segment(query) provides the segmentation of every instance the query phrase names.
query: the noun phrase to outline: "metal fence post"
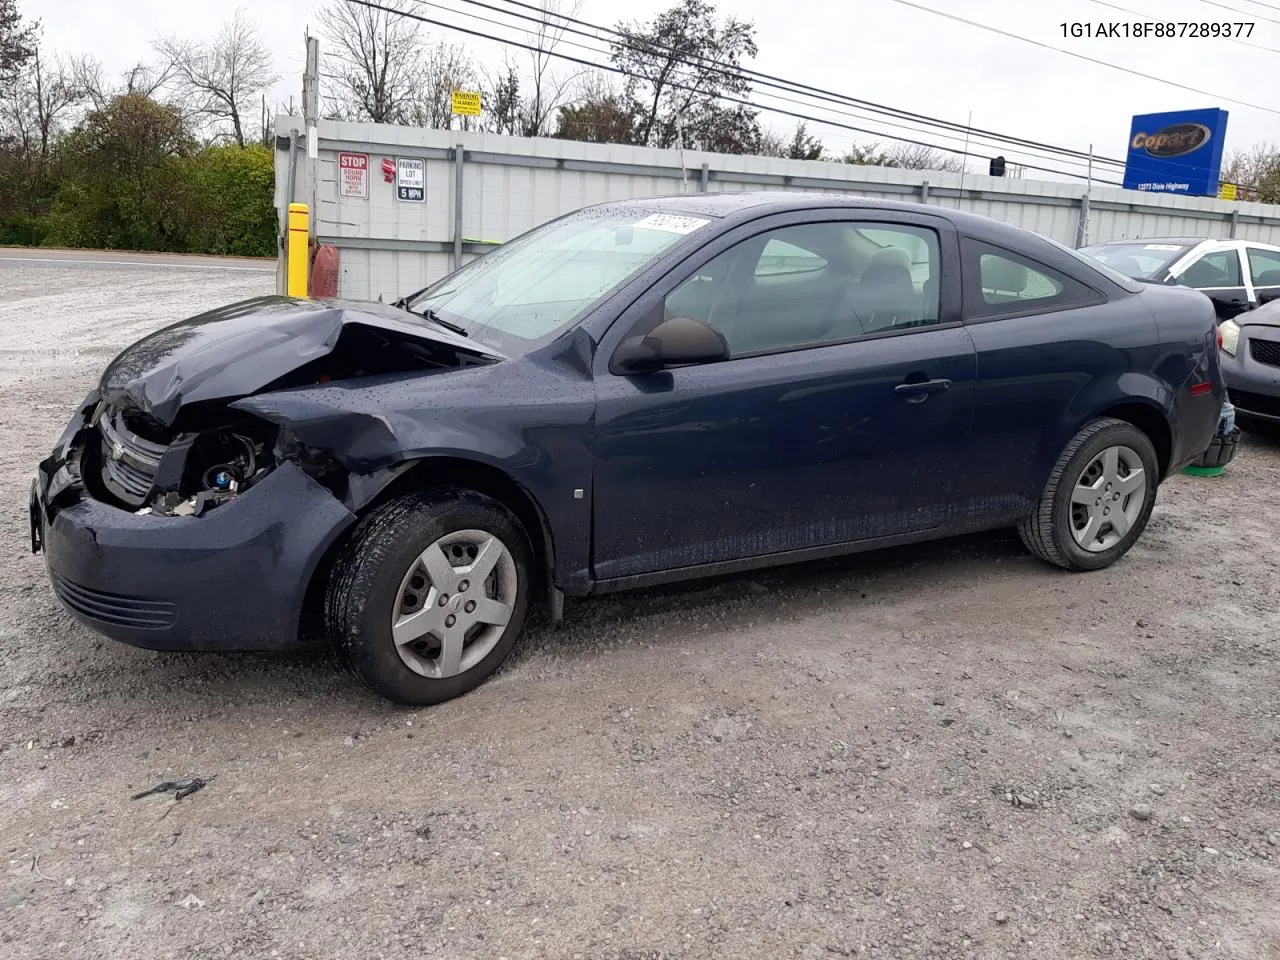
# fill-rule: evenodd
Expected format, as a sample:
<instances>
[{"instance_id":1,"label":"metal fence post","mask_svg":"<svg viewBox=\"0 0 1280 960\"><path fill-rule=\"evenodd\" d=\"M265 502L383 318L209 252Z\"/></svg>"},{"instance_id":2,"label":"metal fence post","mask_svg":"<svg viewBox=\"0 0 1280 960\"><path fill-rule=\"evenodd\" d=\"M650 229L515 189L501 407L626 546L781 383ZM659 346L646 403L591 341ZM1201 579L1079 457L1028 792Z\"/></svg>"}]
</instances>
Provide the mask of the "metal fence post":
<instances>
[{"instance_id":1,"label":"metal fence post","mask_svg":"<svg viewBox=\"0 0 1280 960\"><path fill-rule=\"evenodd\" d=\"M1089 213L1089 193L1082 194L1077 225L1075 247L1079 249L1087 244L1087 228Z\"/></svg>"},{"instance_id":2,"label":"metal fence post","mask_svg":"<svg viewBox=\"0 0 1280 960\"><path fill-rule=\"evenodd\" d=\"M926 180L920 184L920 204L929 204L930 185L929 182Z\"/></svg>"},{"instance_id":3,"label":"metal fence post","mask_svg":"<svg viewBox=\"0 0 1280 960\"><path fill-rule=\"evenodd\" d=\"M1231 211L1230 222L1230 230L1229 237L1234 240L1237 236L1239 213L1238 208Z\"/></svg>"},{"instance_id":4,"label":"metal fence post","mask_svg":"<svg viewBox=\"0 0 1280 960\"><path fill-rule=\"evenodd\" d=\"M709 164L705 162L701 166L700 179L699 186L700 192L707 192L709 179Z\"/></svg>"},{"instance_id":5,"label":"metal fence post","mask_svg":"<svg viewBox=\"0 0 1280 960\"><path fill-rule=\"evenodd\" d=\"M464 170L464 148L462 144L456 144L454 152L454 174L454 199L453 208L454 220L452 269L457 271L462 265L462 247L463 243L462 226L462 197Z\"/></svg>"}]
</instances>

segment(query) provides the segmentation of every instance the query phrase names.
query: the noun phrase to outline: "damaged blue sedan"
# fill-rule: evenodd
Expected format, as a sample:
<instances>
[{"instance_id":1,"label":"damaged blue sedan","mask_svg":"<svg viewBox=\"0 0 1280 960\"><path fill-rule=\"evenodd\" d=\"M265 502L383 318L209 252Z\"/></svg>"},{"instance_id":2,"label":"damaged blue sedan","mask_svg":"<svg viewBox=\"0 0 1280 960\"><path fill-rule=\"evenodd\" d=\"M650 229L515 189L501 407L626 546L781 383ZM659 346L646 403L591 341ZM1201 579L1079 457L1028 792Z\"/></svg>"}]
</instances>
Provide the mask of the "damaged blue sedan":
<instances>
[{"instance_id":1,"label":"damaged blue sedan","mask_svg":"<svg viewBox=\"0 0 1280 960\"><path fill-rule=\"evenodd\" d=\"M474 689L506 659L535 609L559 618L563 599L1010 526L1038 558L1068 570L1100 570L1124 555L1143 532L1162 481L1210 445L1224 397L1213 306L1200 292L1137 283L1058 244L1006 225L938 207L808 194L754 193L619 202L584 209L541 226L393 305L268 297L235 304L161 329L116 357L38 469L31 496L31 548L44 552L54 592L72 614L107 637L163 650L279 650L330 637L370 688L403 704L434 704Z\"/></svg>"}]
</instances>

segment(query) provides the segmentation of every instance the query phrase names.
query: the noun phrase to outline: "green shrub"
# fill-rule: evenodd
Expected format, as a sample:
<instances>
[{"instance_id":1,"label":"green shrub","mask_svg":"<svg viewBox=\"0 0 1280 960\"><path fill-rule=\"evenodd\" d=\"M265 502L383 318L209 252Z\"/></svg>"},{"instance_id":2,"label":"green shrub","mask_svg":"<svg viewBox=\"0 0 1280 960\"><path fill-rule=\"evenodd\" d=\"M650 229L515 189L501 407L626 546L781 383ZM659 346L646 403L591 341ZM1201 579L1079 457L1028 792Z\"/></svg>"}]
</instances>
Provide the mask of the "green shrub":
<instances>
[{"instance_id":1,"label":"green shrub","mask_svg":"<svg viewBox=\"0 0 1280 960\"><path fill-rule=\"evenodd\" d=\"M47 171L48 188L39 201L0 210L0 242L60 246L150 250L248 256L274 256L277 249L277 221L274 209L274 155L270 147L222 145L199 148L189 132L183 115L175 108L139 94L126 94L88 115L76 129L59 140Z\"/></svg>"},{"instance_id":2,"label":"green shrub","mask_svg":"<svg viewBox=\"0 0 1280 960\"><path fill-rule=\"evenodd\" d=\"M277 219L274 207L274 154L269 147L258 145L244 146L208 146L188 162L193 211L187 240L190 249L213 254L243 256L275 256L277 249Z\"/></svg>"}]
</instances>

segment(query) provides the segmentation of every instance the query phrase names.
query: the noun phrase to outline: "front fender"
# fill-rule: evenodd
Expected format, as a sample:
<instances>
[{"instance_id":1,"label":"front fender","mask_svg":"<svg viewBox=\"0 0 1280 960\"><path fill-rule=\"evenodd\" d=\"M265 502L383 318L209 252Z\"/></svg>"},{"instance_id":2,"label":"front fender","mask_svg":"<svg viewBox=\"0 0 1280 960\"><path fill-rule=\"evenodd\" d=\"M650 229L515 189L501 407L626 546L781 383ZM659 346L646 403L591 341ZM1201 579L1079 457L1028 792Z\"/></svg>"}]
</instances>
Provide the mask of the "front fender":
<instances>
[{"instance_id":1,"label":"front fender","mask_svg":"<svg viewBox=\"0 0 1280 960\"><path fill-rule=\"evenodd\" d=\"M554 398L544 403L521 402L496 390L428 405L419 401L398 406L385 392L374 391L376 398L360 396L348 386L320 387L258 395L237 401L233 406L286 428L299 443L326 454L349 472L348 506L358 511L404 473L423 461L441 458L472 463L501 473L533 501L555 546L554 581L569 593L589 583L592 488L591 458L586 445L593 411L590 392L564 388L530 393L526 386L519 394ZM450 378L428 378L441 384Z\"/></svg>"}]
</instances>

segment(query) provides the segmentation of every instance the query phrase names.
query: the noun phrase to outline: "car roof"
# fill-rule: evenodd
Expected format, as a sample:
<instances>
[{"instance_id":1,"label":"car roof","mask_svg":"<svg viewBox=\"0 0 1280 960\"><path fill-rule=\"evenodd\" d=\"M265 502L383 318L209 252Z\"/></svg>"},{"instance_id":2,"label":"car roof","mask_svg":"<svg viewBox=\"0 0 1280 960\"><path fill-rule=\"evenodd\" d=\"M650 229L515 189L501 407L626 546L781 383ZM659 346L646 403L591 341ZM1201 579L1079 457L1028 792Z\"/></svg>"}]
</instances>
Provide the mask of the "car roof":
<instances>
[{"instance_id":1,"label":"car roof","mask_svg":"<svg viewBox=\"0 0 1280 960\"><path fill-rule=\"evenodd\" d=\"M595 209L613 209L660 210L676 214L721 218L725 220L753 219L766 214L793 210L843 208L927 214L947 220L962 231L967 227L988 236L1003 234L1025 236L1030 232L1001 221L940 206L837 193L804 192L779 190L686 194L615 201L597 205Z\"/></svg>"},{"instance_id":2,"label":"car roof","mask_svg":"<svg viewBox=\"0 0 1280 960\"><path fill-rule=\"evenodd\" d=\"M1266 242L1239 238L1177 237L1133 237L1091 244L1091 246L1129 245L1140 244L1163 244L1189 246L1194 246L1206 243L1219 243L1223 244L1242 243L1267 249L1280 251L1280 246Z\"/></svg>"},{"instance_id":3,"label":"car roof","mask_svg":"<svg viewBox=\"0 0 1280 960\"><path fill-rule=\"evenodd\" d=\"M1093 245L1098 246L1144 244L1152 243L1184 245L1188 246L1198 244L1210 240L1215 240L1218 238L1194 237L1166 237L1162 236L1148 237L1139 237L1125 238L1102 242Z\"/></svg>"}]
</instances>

